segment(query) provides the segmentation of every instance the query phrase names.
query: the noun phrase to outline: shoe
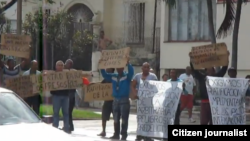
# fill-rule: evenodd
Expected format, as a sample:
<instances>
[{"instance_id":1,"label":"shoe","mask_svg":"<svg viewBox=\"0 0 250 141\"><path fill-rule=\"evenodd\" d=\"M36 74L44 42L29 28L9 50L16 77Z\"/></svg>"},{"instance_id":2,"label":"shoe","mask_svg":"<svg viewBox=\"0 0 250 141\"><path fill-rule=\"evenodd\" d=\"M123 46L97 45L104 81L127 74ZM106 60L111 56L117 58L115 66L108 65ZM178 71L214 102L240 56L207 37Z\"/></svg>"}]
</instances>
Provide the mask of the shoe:
<instances>
[{"instance_id":1,"label":"shoe","mask_svg":"<svg viewBox=\"0 0 250 141\"><path fill-rule=\"evenodd\" d=\"M192 123L196 122L193 118L189 118L189 121Z\"/></svg>"},{"instance_id":2,"label":"shoe","mask_svg":"<svg viewBox=\"0 0 250 141\"><path fill-rule=\"evenodd\" d=\"M96 136L98 136L105 137L106 135L106 133L105 132L101 132L101 133Z\"/></svg>"},{"instance_id":3,"label":"shoe","mask_svg":"<svg viewBox=\"0 0 250 141\"><path fill-rule=\"evenodd\" d=\"M120 138L120 136L118 135L114 135L108 139L115 139L119 140Z\"/></svg>"},{"instance_id":4,"label":"shoe","mask_svg":"<svg viewBox=\"0 0 250 141\"><path fill-rule=\"evenodd\" d=\"M124 141L126 141L127 136L122 136L121 140Z\"/></svg>"},{"instance_id":5,"label":"shoe","mask_svg":"<svg viewBox=\"0 0 250 141\"><path fill-rule=\"evenodd\" d=\"M69 134L71 134L71 131L65 131L65 130L63 131Z\"/></svg>"}]
</instances>

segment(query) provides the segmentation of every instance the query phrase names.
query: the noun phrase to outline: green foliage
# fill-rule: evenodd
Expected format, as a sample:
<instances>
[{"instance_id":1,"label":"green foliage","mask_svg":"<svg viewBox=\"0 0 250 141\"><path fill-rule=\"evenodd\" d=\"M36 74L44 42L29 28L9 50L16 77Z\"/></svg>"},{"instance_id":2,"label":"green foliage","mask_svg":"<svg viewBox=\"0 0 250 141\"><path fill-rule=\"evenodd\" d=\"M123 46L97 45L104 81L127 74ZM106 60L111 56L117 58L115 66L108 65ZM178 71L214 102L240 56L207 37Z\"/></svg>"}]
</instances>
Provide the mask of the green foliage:
<instances>
[{"instance_id":1,"label":"green foliage","mask_svg":"<svg viewBox=\"0 0 250 141\"><path fill-rule=\"evenodd\" d=\"M56 51L56 53L54 53L54 60L65 60L69 57L67 56L74 54L75 59L79 57L77 56L82 56L82 53L86 50L85 46L91 44L92 44L93 36L90 31L76 31L72 32L73 28L72 25L74 24L72 15L64 11L60 11L54 14L49 15L45 15L45 18L43 18L43 14L42 9L41 7L37 12L29 13L25 16L25 19L23 25L23 29L25 32L25 34L31 35L32 39L32 46L34 47L36 46L38 41L41 37L38 37L40 31L41 32L43 33L43 38L45 38L47 43L46 46L47 54L51 54L51 48L53 47L54 51ZM70 49L73 52L69 52ZM48 61L48 63L51 63L51 61ZM52 65L48 64L48 67ZM42 25L41 27L39 26ZM88 46L91 47L93 46Z\"/></svg>"}]
</instances>

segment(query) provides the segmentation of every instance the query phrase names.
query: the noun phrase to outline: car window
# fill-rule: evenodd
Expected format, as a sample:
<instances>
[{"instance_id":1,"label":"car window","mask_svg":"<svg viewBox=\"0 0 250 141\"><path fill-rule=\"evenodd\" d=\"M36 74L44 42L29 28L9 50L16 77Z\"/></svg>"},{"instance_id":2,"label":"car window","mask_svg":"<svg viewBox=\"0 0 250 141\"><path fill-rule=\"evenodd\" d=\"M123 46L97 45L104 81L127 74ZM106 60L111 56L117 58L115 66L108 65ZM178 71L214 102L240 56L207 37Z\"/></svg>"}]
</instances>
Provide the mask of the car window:
<instances>
[{"instance_id":1,"label":"car window","mask_svg":"<svg viewBox=\"0 0 250 141\"><path fill-rule=\"evenodd\" d=\"M14 94L12 93L0 93L0 126L3 125L13 124L24 123L35 123L40 122L40 118L38 118L32 110L21 100Z\"/></svg>"}]
</instances>

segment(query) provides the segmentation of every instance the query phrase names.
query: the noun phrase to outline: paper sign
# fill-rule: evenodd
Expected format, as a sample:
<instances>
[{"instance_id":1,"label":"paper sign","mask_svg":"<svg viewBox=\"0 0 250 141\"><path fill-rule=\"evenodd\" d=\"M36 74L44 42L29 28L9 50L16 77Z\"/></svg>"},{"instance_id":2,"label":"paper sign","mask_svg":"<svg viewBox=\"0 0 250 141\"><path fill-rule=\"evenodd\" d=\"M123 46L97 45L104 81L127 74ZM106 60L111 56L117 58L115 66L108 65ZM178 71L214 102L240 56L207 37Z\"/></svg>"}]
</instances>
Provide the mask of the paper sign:
<instances>
[{"instance_id":1,"label":"paper sign","mask_svg":"<svg viewBox=\"0 0 250 141\"><path fill-rule=\"evenodd\" d=\"M130 51L130 47L126 47L126 48L114 50L104 50L102 51L102 55L101 59L99 63L99 69L116 68L124 68L126 66L127 62L127 58L129 55Z\"/></svg>"},{"instance_id":2,"label":"paper sign","mask_svg":"<svg viewBox=\"0 0 250 141\"><path fill-rule=\"evenodd\" d=\"M239 78L223 78L211 77L207 77L206 85L209 98L212 116L213 125L245 125L246 123L245 105L244 103L245 99L246 91L249 85L248 81L247 79Z\"/></svg>"},{"instance_id":3,"label":"paper sign","mask_svg":"<svg viewBox=\"0 0 250 141\"><path fill-rule=\"evenodd\" d=\"M137 135L139 135L147 137L164 138L168 138L168 125L173 125L174 123L175 115L178 105L180 97L182 90L182 83L180 82L171 82L151 81L147 81L147 80L140 83L139 88L138 95L139 99L137 102Z\"/></svg>"},{"instance_id":4,"label":"paper sign","mask_svg":"<svg viewBox=\"0 0 250 141\"><path fill-rule=\"evenodd\" d=\"M200 46L194 47L193 46L190 54L191 62L192 62L195 69L209 68L214 67L227 66L228 64L228 54L227 47L225 43L219 43L215 44L212 44Z\"/></svg>"},{"instance_id":5,"label":"paper sign","mask_svg":"<svg viewBox=\"0 0 250 141\"><path fill-rule=\"evenodd\" d=\"M18 57L29 58L30 56L30 47L31 37L26 35L22 35L8 34L2 34L1 36L1 40L0 53L4 55L6 55Z\"/></svg>"},{"instance_id":6,"label":"paper sign","mask_svg":"<svg viewBox=\"0 0 250 141\"><path fill-rule=\"evenodd\" d=\"M55 72L50 72L46 74L43 74L43 91L53 91L58 90L75 89L83 86L82 77L82 71L69 71Z\"/></svg>"},{"instance_id":7,"label":"paper sign","mask_svg":"<svg viewBox=\"0 0 250 141\"><path fill-rule=\"evenodd\" d=\"M41 75L29 75L32 83L33 89L33 94L35 94L39 93L41 88L42 88L41 83L42 81L38 79L43 79L41 77L43 76Z\"/></svg>"},{"instance_id":8,"label":"paper sign","mask_svg":"<svg viewBox=\"0 0 250 141\"><path fill-rule=\"evenodd\" d=\"M113 100L112 93L112 84L110 83L93 83L95 84L91 84L87 86L85 86L84 91L85 89L85 94L84 101L106 101Z\"/></svg>"},{"instance_id":9,"label":"paper sign","mask_svg":"<svg viewBox=\"0 0 250 141\"><path fill-rule=\"evenodd\" d=\"M29 97L34 95L33 92L33 88L32 83L30 77L31 76L19 76L21 77L7 79L6 82L6 88L7 88L13 91L21 97L24 98Z\"/></svg>"}]
</instances>

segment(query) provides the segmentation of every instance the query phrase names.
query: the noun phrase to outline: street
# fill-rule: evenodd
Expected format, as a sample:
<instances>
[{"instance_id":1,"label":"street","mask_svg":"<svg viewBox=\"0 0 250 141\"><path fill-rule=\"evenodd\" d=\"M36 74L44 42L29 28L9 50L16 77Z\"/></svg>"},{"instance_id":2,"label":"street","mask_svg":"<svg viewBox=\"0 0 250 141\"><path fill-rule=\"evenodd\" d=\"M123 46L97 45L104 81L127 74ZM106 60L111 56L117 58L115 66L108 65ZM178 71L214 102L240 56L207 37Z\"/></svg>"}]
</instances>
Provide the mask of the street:
<instances>
[{"instance_id":1,"label":"street","mask_svg":"<svg viewBox=\"0 0 250 141\"><path fill-rule=\"evenodd\" d=\"M113 120L111 120L107 122L106 133L106 138L102 138L96 135L98 134L102 131L101 122L101 120L75 120L74 122L75 130L76 131L72 132L72 136L86 140L86 139L89 141L100 141L111 140L107 138L111 136L112 136L114 132L113 124ZM136 116L135 114L130 114L129 122L128 133L129 134L127 140L130 141L134 141L136 137L136 131L137 127ZM190 123L187 118L181 118L181 124L199 124L200 121L196 121L196 123ZM62 120L61 122L60 120L60 126L64 125L63 124ZM98 111L97 113L99 113ZM196 118L195 120L197 120Z\"/></svg>"}]
</instances>

